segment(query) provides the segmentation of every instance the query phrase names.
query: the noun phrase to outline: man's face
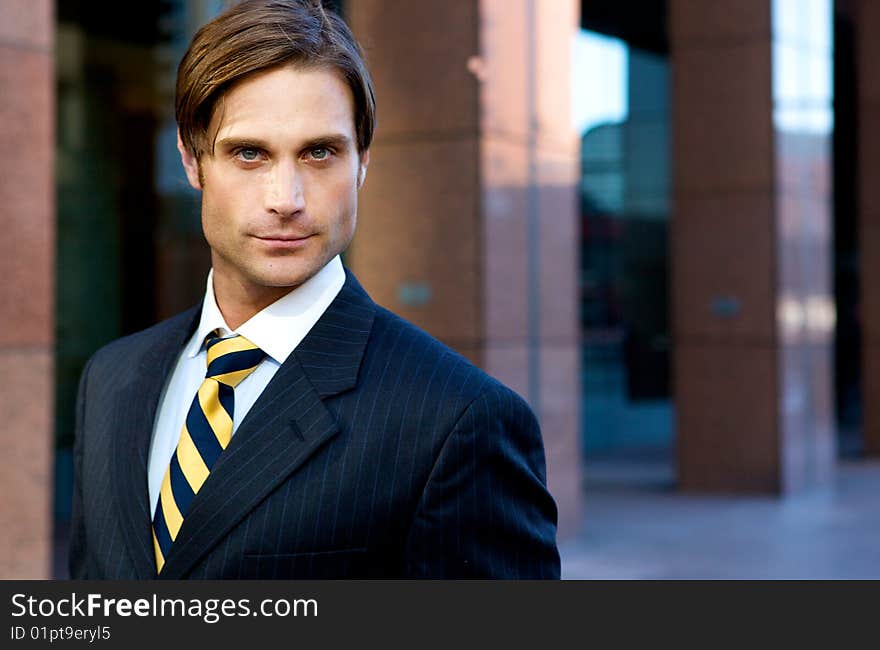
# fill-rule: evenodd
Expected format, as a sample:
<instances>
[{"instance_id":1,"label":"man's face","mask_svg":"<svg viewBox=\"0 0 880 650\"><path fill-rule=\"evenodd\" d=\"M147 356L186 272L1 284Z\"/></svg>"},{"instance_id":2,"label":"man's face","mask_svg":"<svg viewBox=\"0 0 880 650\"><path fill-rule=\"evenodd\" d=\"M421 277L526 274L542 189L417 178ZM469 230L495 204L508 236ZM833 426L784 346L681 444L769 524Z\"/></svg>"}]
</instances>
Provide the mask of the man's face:
<instances>
[{"instance_id":1,"label":"man's face","mask_svg":"<svg viewBox=\"0 0 880 650\"><path fill-rule=\"evenodd\" d=\"M247 296L258 301L267 295L276 298L309 279L349 245L355 230L358 189L369 155L359 156L356 145L352 93L340 76L332 70L288 65L251 76L231 88L216 105L207 134L215 143L214 151L203 154L199 163L180 147L189 182L202 192L202 226L212 253L215 290L228 296Z\"/></svg>"}]
</instances>

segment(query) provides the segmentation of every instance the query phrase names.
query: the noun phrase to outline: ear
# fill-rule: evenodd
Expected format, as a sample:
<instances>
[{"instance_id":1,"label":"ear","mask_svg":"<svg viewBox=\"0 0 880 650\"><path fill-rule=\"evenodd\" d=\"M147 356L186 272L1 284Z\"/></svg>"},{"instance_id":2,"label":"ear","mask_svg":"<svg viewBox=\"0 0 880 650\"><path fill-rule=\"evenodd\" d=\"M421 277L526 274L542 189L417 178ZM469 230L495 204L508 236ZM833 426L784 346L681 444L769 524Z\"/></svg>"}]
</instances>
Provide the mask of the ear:
<instances>
[{"instance_id":1,"label":"ear","mask_svg":"<svg viewBox=\"0 0 880 650\"><path fill-rule=\"evenodd\" d=\"M186 149L182 142L178 128L177 137L177 146L187 178L190 184L195 190L202 190L202 184L200 178L199 162L193 154Z\"/></svg>"},{"instance_id":2,"label":"ear","mask_svg":"<svg viewBox=\"0 0 880 650\"><path fill-rule=\"evenodd\" d=\"M359 166L358 187L359 190L363 185L365 179L370 159L370 154L369 149L363 153Z\"/></svg>"}]
</instances>

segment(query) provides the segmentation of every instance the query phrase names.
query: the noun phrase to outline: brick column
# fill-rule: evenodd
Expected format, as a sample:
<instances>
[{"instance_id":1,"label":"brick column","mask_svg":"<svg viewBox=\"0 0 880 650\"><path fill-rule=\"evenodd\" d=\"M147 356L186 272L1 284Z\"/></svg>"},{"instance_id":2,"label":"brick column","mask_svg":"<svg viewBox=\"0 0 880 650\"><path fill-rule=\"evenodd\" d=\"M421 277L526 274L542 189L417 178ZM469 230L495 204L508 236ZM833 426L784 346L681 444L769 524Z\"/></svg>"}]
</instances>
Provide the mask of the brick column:
<instances>
[{"instance_id":1,"label":"brick column","mask_svg":"<svg viewBox=\"0 0 880 650\"><path fill-rule=\"evenodd\" d=\"M379 126L360 206L358 232L347 260L375 299L454 347L525 397L540 416L547 455L550 488L560 508L560 538L568 535L580 520L580 375L576 283L578 242L576 194L579 144L571 128L569 90L570 43L577 24L576 3L570 0L429 0L417 3L388 0L361 0L347 4L347 18L365 48L376 85Z\"/></svg>"},{"instance_id":2,"label":"brick column","mask_svg":"<svg viewBox=\"0 0 880 650\"><path fill-rule=\"evenodd\" d=\"M862 341L862 409L865 452L873 456L880 455L880 387L880 294L876 280L880 256L880 144L880 52L880 44L875 35L880 27L880 5L870 0L857 0L855 6L857 90L858 132L858 220L860 255L860 274Z\"/></svg>"},{"instance_id":3,"label":"brick column","mask_svg":"<svg viewBox=\"0 0 880 650\"><path fill-rule=\"evenodd\" d=\"M671 243L675 390L680 485L684 490L783 493L827 483L835 455L831 404L833 305L831 293L830 168L830 95L814 96L810 83L831 71L831 40L815 39L810 26L825 26L830 31L831 12L808 17L787 15L777 0L673 0L669 3L672 53L674 154L674 208Z\"/></svg>"},{"instance_id":4,"label":"brick column","mask_svg":"<svg viewBox=\"0 0 880 650\"><path fill-rule=\"evenodd\" d=\"M0 445L4 451L0 479L0 579L49 579L52 531L51 504L53 481L53 393L55 194L53 174L54 144L54 64L53 55L54 7L52 0L0 0L0 121L3 131L4 156L0 156L0 278L0 321L0 366L6 369L0 400Z\"/></svg>"}]
</instances>

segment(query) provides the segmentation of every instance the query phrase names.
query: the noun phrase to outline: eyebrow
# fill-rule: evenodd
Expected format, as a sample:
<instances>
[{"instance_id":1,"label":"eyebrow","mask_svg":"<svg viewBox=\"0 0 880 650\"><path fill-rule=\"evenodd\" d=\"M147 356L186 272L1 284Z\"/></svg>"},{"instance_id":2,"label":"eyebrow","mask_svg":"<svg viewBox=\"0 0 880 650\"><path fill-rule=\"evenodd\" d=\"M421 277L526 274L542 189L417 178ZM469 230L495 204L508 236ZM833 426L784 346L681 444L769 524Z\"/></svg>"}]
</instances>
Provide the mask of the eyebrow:
<instances>
[{"instance_id":1,"label":"eyebrow","mask_svg":"<svg viewBox=\"0 0 880 650\"><path fill-rule=\"evenodd\" d=\"M316 136L307 140L301 145L301 149L307 149L319 147L332 147L340 149L348 147L351 143L351 138L344 134L336 134L332 133L323 135ZM224 150L233 149L239 147L251 147L263 149L270 149L272 148L268 142L260 138L256 138L244 136L229 136L219 140L216 145Z\"/></svg>"}]
</instances>

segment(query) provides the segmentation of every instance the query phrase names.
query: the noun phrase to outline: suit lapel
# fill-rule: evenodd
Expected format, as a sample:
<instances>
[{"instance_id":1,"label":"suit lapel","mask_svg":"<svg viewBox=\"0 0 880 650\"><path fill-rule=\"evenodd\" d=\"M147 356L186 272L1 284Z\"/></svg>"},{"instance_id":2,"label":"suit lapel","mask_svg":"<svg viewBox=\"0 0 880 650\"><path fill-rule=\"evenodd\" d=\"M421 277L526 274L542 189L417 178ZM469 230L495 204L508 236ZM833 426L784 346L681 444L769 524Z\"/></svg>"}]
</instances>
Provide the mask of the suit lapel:
<instances>
[{"instance_id":1,"label":"suit lapel","mask_svg":"<svg viewBox=\"0 0 880 650\"><path fill-rule=\"evenodd\" d=\"M177 579L185 576L195 564L274 489L338 432L338 424L321 400L354 387L373 319L375 306L350 272L346 271L346 281L343 288L310 332L277 372L243 421L190 506L178 535L166 559L160 578Z\"/></svg>"},{"instance_id":2,"label":"suit lapel","mask_svg":"<svg viewBox=\"0 0 880 650\"><path fill-rule=\"evenodd\" d=\"M121 388L115 403L116 412L111 420L118 429L110 432L114 439L115 453L112 461L117 511L125 542L140 578L155 577L155 563L151 531L152 514L149 508L147 462L154 421L160 395L177 357L197 322L199 309L192 309L169 321L164 327L160 327L150 340L144 344L139 358L133 360L139 369L129 374L130 382Z\"/></svg>"}]
</instances>

